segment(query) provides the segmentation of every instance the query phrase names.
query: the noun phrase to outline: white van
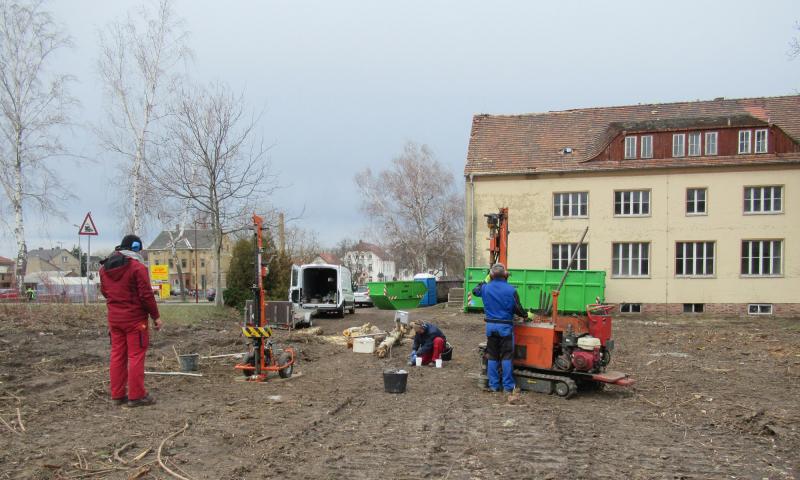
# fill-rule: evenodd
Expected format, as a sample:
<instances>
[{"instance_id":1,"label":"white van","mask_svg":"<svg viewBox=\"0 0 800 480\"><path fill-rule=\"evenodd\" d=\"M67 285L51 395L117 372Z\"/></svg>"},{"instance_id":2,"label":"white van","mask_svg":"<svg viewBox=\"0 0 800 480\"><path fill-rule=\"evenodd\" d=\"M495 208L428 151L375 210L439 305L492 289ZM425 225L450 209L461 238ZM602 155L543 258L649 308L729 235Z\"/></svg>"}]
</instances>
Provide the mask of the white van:
<instances>
[{"instance_id":1,"label":"white van","mask_svg":"<svg viewBox=\"0 0 800 480\"><path fill-rule=\"evenodd\" d=\"M343 317L347 310L350 314L355 313L355 301L352 287L350 270L344 266L325 264L306 264L301 266L293 265L292 270L289 295L290 301L301 309L314 310L320 313L335 313Z\"/></svg>"}]
</instances>

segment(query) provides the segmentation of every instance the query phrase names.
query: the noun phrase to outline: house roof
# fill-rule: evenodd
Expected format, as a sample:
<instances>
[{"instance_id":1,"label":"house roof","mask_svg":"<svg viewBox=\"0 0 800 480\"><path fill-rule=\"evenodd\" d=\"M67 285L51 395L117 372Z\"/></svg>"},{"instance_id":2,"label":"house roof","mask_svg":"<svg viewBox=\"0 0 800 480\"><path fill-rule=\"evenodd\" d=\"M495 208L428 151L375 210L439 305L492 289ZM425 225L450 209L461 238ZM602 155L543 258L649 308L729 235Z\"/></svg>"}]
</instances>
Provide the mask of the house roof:
<instances>
[{"instance_id":1,"label":"house roof","mask_svg":"<svg viewBox=\"0 0 800 480\"><path fill-rule=\"evenodd\" d=\"M11 259L4 257L0 256L0 264L5 264L14 265L15 263L15 261Z\"/></svg>"},{"instance_id":2,"label":"house roof","mask_svg":"<svg viewBox=\"0 0 800 480\"><path fill-rule=\"evenodd\" d=\"M796 142L800 139L800 95L792 96L733 99L591 108L517 115L496 115L480 114L473 117L465 174L505 174L538 173L646 168L777 163L800 163L800 154L697 157L674 159L655 159L621 163L615 160L591 160L607 147L610 141L622 131L656 131L713 128L726 126L745 126L776 125Z\"/></svg>"},{"instance_id":3,"label":"house roof","mask_svg":"<svg viewBox=\"0 0 800 480\"><path fill-rule=\"evenodd\" d=\"M198 248L199 249L212 249L214 244L213 231L208 229L184 229L182 238L178 240L176 247L178 250ZM146 250L166 250L170 248L170 231L174 238L178 239L178 235L181 231L177 230L163 230L151 243Z\"/></svg>"},{"instance_id":4,"label":"house roof","mask_svg":"<svg viewBox=\"0 0 800 480\"><path fill-rule=\"evenodd\" d=\"M341 264L341 260L335 254L328 252L322 252L317 255L325 262L325 263L335 265L339 265Z\"/></svg>"},{"instance_id":5,"label":"house roof","mask_svg":"<svg viewBox=\"0 0 800 480\"><path fill-rule=\"evenodd\" d=\"M351 251L362 252L370 252L374 254L383 260L392 260L387 252L377 245L362 241L359 241L352 249Z\"/></svg>"},{"instance_id":6,"label":"house roof","mask_svg":"<svg viewBox=\"0 0 800 480\"><path fill-rule=\"evenodd\" d=\"M27 253L28 257L36 257L45 261L50 262L54 258L61 255L65 252L72 257L72 253L65 249L61 248L55 248L45 249L41 247L36 249L29 250Z\"/></svg>"}]
</instances>

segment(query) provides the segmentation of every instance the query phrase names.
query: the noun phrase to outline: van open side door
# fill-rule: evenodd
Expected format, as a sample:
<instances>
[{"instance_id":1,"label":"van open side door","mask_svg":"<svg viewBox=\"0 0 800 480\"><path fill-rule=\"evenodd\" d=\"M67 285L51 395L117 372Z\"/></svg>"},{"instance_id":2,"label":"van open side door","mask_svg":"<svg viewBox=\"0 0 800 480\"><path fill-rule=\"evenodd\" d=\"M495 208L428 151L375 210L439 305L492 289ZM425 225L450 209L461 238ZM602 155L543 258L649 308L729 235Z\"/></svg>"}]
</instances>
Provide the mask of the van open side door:
<instances>
[{"instance_id":1,"label":"van open side door","mask_svg":"<svg viewBox=\"0 0 800 480\"><path fill-rule=\"evenodd\" d=\"M291 270L291 278L289 294L289 300L294 304L300 304L302 285L302 280L300 277L300 267L296 265L292 265Z\"/></svg>"}]
</instances>

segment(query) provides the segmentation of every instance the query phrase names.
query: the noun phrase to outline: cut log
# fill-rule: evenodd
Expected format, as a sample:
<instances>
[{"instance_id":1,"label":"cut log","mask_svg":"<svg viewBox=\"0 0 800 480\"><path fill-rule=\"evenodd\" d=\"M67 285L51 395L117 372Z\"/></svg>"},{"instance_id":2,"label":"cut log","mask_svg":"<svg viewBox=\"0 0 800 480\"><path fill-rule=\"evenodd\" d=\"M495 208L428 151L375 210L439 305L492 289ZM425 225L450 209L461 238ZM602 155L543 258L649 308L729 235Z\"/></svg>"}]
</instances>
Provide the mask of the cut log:
<instances>
[{"instance_id":1,"label":"cut log","mask_svg":"<svg viewBox=\"0 0 800 480\"><path fill-rule=\"evenodd\" d=\"M303 329L293 331L289 334L288 339L290 341L308 341L310 337L319 336L323 334L323 329L320 327L315 327L311 328Z\"/></svg>"},{"instance_id":2,"label":"cut log","mask_svg":"<svg viewBox=\"0 0 800 480\"><path fill-rule=\"evenodd\" d=\"M411 327L403 325L398 323L396 328L388 334L387 338L380 343L376 349L376 353L379 358L383 358L390 352L394 345L398 344L407 333L411 331Z\"/></svg>"}]
</instances>

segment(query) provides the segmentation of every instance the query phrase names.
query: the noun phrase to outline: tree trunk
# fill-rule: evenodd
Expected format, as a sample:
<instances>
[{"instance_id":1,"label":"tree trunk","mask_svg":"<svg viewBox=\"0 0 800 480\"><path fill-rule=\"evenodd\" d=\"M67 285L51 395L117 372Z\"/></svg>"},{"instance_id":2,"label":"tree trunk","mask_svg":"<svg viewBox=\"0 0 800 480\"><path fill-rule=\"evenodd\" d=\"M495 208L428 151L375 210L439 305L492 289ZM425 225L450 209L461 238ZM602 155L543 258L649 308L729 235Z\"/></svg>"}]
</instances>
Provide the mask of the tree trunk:
<instances>
[{"instance_id":1,"label":"tree trunk","mask_svg":"<svg viewBox=\"0 0 800 480\"><path fill-rule=\"evenodd\" d=\"M222 276L221 269L221 261L222 235L221 228L217 226L214 233L214 251L215 273L216 290L215 301L215 306L220 306L224 305L224 298L223 289L221 283Z\"/></svg>"},{"instance_id":2,"label":"tree trunk","mask_svg":"<svg viewBox=\"0 0 800 480\"><path fill-rule=\"evenodd\" d=\"M14 211L15 219L14 233L17 246L17 254L16 273L17 285L21 295L24 290L24 276L26 272L27 256L27 248L25 240L23 209L23 182L22 161L19 142L15 147L16 159L14 169L14 189L12 202Z\"/></svg>"}]
</instances>

